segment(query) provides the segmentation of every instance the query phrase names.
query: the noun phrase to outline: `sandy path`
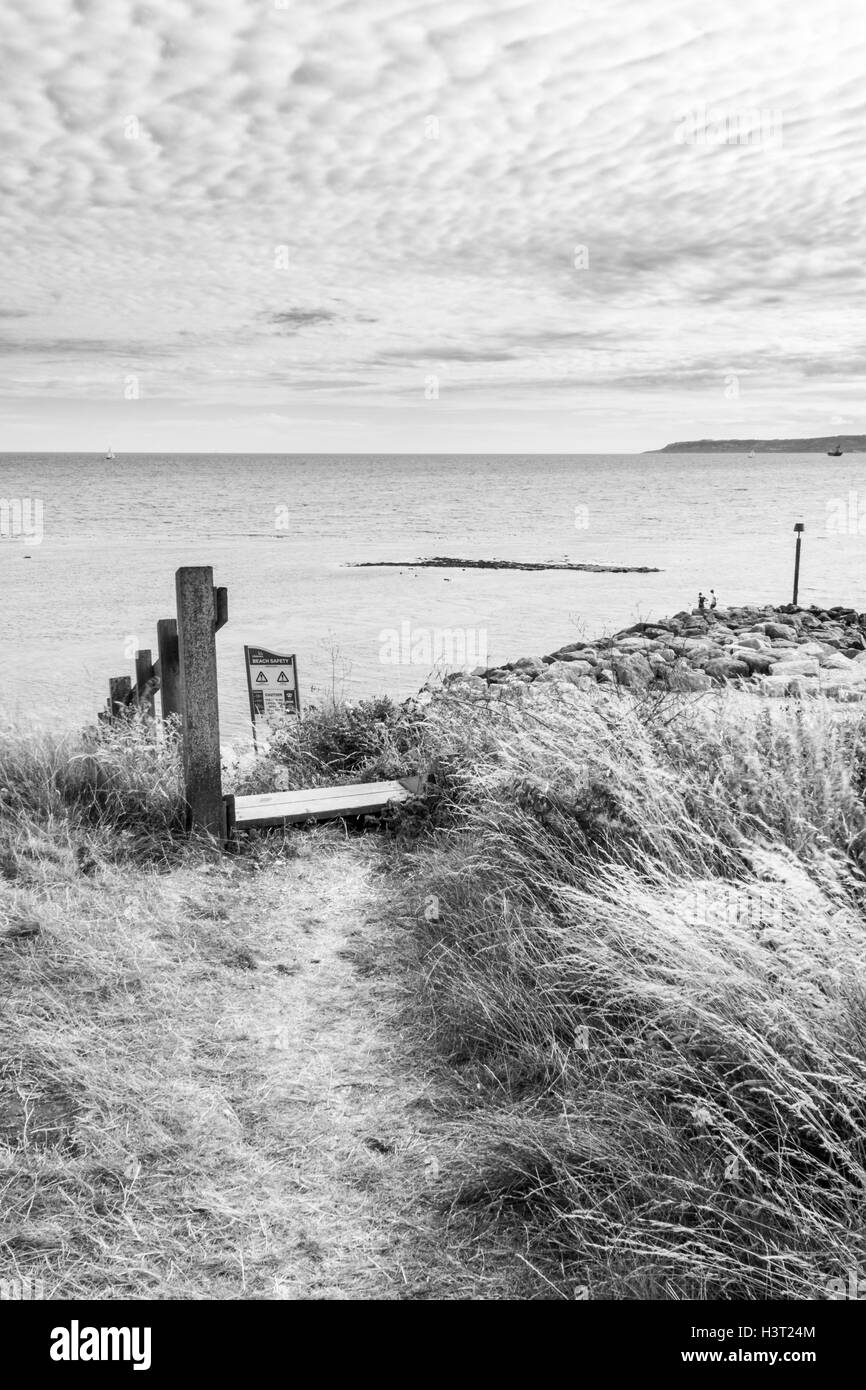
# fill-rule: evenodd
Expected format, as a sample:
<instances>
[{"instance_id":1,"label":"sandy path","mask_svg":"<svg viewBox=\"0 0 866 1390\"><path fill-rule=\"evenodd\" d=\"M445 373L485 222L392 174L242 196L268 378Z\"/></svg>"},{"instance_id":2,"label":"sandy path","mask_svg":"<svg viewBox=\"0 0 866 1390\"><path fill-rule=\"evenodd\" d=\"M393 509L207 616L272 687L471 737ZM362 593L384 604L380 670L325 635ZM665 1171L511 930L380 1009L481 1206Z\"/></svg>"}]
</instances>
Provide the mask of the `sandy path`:
<instances>
[{"instance_id":1,"label":"sandy path","mask_svg":"<svg viewBox=\"0 0 866 1390\"><path fill-rule=\"evenodd\" d=\"M265 868L244 885L235 909L253 915L259 969L244 982L256 990L252 1000L244 989L245 1007L256 1015L242 1041L249 1068L245 1090L232 1100L239 1115L254 1125L256 1142L271 1168L270 1179L283 1189L290 1236L282 1247L273 1293L276 1297L362 1299L485 1297L458 1261L444 1252L440 1173L453 1153L453 1136L431 1079L422 1075L399 1031L397 982L389 964L388 929L383 923L382 894L373 845L363 840L324 842L317 837L302 843L301 857Z\"/></svg>"}]
</instances>

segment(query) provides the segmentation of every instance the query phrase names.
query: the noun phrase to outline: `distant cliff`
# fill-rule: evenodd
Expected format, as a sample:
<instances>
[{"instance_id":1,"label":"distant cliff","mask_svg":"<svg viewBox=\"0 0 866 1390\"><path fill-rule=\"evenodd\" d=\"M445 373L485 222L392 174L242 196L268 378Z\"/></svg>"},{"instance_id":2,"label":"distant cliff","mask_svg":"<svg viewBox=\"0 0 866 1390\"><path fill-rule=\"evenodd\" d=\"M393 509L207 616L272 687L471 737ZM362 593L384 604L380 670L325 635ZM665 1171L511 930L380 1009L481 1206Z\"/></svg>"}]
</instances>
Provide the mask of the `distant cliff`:
<instances>
[{"instance_id":1,"label":"distant cliff","mask_svg":"<svg viewBox=\"0 0 866 1390\"><path fill-rule=\"evenodd\" d=\"M759 452L826 452L839 446L845 453L866 451L866 435L843 436L791 439L745 439L676 441L665 446L660 450L650 450L645 452L740 452L752 450Z\"/></svg>"}]
</instances>

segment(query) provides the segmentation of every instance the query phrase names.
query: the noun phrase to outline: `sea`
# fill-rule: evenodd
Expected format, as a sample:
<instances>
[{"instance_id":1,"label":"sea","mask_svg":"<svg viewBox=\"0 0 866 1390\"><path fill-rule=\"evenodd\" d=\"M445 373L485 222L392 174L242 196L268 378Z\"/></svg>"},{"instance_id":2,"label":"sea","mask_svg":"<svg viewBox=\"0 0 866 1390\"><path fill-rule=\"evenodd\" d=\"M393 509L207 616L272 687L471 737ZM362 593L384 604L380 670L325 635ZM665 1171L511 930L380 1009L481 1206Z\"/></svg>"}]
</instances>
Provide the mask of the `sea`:
<instances>
[{"instance_id":1,"label":"sea","mask_svg":"<svg viewBox=\"0 0 866 1390\"><path fill-rule=\"evenodd\" d=\"M215 584L228 587L229 621L217 634L221 734L226 740L244 740L251 729L243 646L259 646L296 657L302 707L336 698L406 697L448 667L498 664L689 608L713 587L720 605L791 601L796 521L804 523L799 602L866 608L866 455L799 454L482 455L120 455L0 453L0 719L68 728L90 722L105 701L109 676L132 674L135 648L156 648L156 621L175 615L175 572L179 566L212 565ZM417 567L415 561L436 556L556 564L565 562L654 567L655 574Z\"/></svg>"}]
</instances>

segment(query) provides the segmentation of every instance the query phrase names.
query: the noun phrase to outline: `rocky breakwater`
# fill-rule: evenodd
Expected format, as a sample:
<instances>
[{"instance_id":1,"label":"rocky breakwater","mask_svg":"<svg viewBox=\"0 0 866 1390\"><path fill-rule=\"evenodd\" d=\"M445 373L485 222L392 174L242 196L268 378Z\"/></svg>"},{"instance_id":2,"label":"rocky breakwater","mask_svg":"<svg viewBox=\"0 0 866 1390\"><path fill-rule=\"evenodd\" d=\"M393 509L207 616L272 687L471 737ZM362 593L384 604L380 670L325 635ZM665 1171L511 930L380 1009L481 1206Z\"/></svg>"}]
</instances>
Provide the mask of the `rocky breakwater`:
<instances>
[{"instance_id":1,"label":"rocky breakwater","mask_svg":"<svg viewBox=\"0 0 866 1390\"><path fill-rule=\"evenodd\" d=\"M803 696L814 692L840 700L866 700L866 615L847 608L803 608L787 605L682 612L655 622L641 622L611 637L570 643L546 656L522 659L492 668L478 668L469 676L453 676L481 691L540 683L560 683L588 689L604 684L642 690L703 691L724 685L742 686L772 696Z\"/></svg>"}]
</instances>

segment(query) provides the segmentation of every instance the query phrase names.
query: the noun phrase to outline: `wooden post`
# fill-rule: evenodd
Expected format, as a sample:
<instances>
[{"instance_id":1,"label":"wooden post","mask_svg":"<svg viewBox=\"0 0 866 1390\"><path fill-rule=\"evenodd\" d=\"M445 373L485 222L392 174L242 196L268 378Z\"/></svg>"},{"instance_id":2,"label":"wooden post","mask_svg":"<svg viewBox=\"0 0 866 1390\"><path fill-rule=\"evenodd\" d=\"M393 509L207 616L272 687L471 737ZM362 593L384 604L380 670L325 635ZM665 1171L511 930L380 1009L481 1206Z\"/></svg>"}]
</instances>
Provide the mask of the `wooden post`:
<instances>
[{"instance_id":1,"label":"wooden post","mask_svg":"<svg viewBox=\"0 0 866 1390\"><path fill-rule=\"evenodd\" d=\"M150 649L142 649L135 652L136 691L135 696L137 705L141 708L145 708L151 718L155 718L154 676L153 672L152 653Z\"/></svg>"},{"instance_id":2,"label":"wooden post","mask_svg":"<svg viewBox=\"0 0 866 1390\"><path fill-rule=\"evenodd\" d=\"M228 589L224 586L214 587L215 626L215 630L218 630L228 622Z\"/></svg>"},{"instance_id":3,"label":"wooden post","mask_svg":"<svg viewBox=\"0 0 866 1390\"><path fill-rule=\"evenodd\" d=\"M157 624L157 635L159 655L161 708L163 721L173 715L181 715L180 671L178 641L178 627L176 619L160 619Z\"/></svg>"},{"instance_id":4,"label":"wooden post","mask_svg":"<svg viewBox=\"0 0 866 1390\"><path fill-rule=\"evenodd\" d=\"M224 798L225 805L226 827L226 846L228 850L237 849L236 811L235 796L232 794L227 794Z\"/></svg>"},{"instance_id":5,"label":"wooden post","mask_svg":"<svg viewBox=\"0 0 866 1390\"><path fill-rule=\"evenodd\" d=\"M109 687L108 716L110 720L116 717L126 707L131 690L131 680L129 676L110 677Z\"/></svg>"},{"instance_id":6,"label":"wooden post","mask_svg":"<svg viewBox=\"0 0 866 1390\"><path fill-rule=\"evenodd\" d=\"M799 522L794 524L794 530L796 534L795 559L793 591L792 603L796 606L798 603L798 593L801 547L801 539L804 528L804 523Z\"/></svg>"},{"instance_id":7,"label":"wooden post","mask_svg":"<svg viewBox=\"0 0 866 1390\"><path fill-rule=\"evenodd\" d=\"M208 832L222 844L226 837L226 816L222 793L215 632L216 615L212 566L180 567L176 573L178 638L181 678L181 709L183 724L183 755L186 799L190 829Z\"/></svg>"}]
</instances>

